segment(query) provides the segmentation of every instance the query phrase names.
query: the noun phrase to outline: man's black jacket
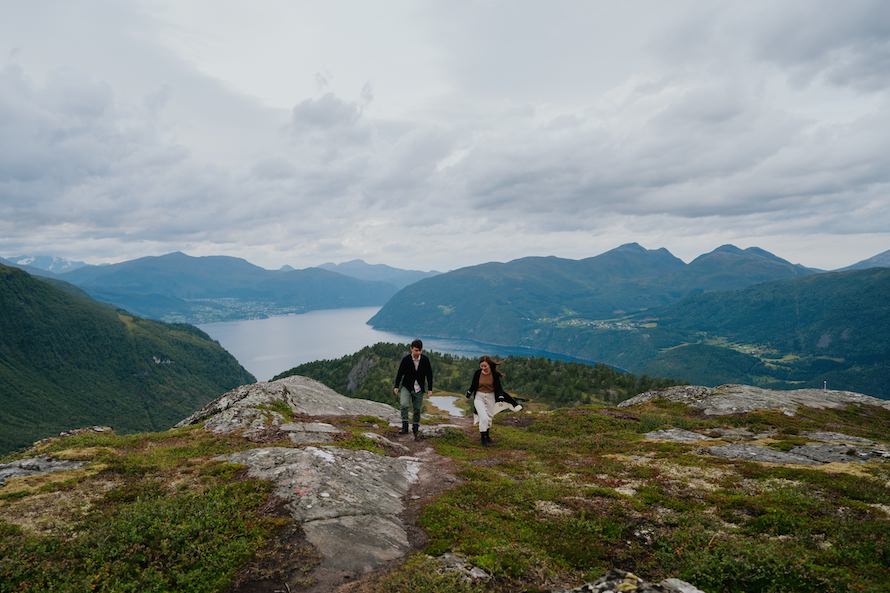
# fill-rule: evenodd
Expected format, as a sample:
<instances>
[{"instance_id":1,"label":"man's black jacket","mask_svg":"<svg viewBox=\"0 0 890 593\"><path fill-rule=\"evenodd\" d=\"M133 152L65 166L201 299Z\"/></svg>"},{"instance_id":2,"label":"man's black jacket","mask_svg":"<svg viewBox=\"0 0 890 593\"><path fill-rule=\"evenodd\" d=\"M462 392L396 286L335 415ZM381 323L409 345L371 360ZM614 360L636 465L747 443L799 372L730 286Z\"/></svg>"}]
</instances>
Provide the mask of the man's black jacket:
<instances>
[{"instance_id":1,"label":"man's black jacket","mask_svg":"<svg viewBox=\"0 0 890 593\"><path fill-rule=\"evenodd\" d=\"M415 380L420 384L421 391L432 391L433 374L429 358L425 355L421 353L417 371L415 369L412 357L410 354L404 357L400 363L394 383L394 388L404 387L413 393Z\"/></svg>"}]
</instances>

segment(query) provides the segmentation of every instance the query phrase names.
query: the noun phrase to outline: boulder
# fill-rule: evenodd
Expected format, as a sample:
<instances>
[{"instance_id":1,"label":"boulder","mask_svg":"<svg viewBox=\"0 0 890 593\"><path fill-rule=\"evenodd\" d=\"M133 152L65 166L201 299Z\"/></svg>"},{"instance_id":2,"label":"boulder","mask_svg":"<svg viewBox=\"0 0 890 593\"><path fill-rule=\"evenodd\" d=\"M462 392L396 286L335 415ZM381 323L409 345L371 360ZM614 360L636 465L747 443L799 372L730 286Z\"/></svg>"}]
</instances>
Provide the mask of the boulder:
<instances>
[{"instance_id":1,"label":"boulder","mask_svg":"<svg viewBox=\"0 0 890 593\"><path fill-rule=\"evenodd\" d=\"M761 409L773 409L780 410L789 415L795 414L798 407L803 406L814 408L841 408L851 404L863 404L877 406L890 410L890 401L884 400L854 392L816 389L782 390L771 390L746 385L728 384L713 388L698 386L679 386L645 392L620 403L618 407L628 407L655 399L662 399L684 403L693 408L703 410L706 415L722 415L748 412Z\"/></svg>"},{"instance_id":2,"label":"boulder","mask_svg":"<svg viewBox=\"0 0 890 593\"><path fill-rule=\"evenodd\" d=\"M374 416L390 422L399 422L399 415L395 408L382 403L348 397L341 395L319 382L302 376L291 376L279 380L245 385L228 392L177 424L177 427L204 422L205 428L215 433L227 433L240 431L248 437L271 429L284 430L283 426L291 422L275 409L283 402L293 415L312 416Z\"/></svg>"},{"instance_id":3,"label":"boulder","mask_svg":"<svg viewBox=\"0 0 890 593\"><path fill-rule=\"evenodd\" d=\"M9 478L18 477L24 477L74 469L82 467L85 463L80 461L59 460L44 456L39 456L19 460L4 464L0 464L0 486L4 485Z\"/></svg>"}]
</instances>

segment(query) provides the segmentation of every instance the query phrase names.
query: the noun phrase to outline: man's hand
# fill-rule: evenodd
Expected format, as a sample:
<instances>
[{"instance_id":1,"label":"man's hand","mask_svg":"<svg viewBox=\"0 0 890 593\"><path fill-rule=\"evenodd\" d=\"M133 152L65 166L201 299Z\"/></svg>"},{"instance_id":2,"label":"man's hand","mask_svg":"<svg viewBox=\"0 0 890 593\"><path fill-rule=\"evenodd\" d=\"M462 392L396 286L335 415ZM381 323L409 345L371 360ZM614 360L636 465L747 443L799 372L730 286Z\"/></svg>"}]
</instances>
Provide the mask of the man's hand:
<instances>
[{"instance_id":1,"label":"man's hand","mask_svg":"<svg viewBox=\"0 0 890 593\"><path fill-rule=\"evenodd\" d=\"M399 389L396 387L394 387L393 390L393 394L397 396L399 395Z\"/></svg>"},{"instance_id":2,"label":"man's hand","mask_svg":"<svg viewBox=\"0 0 890 593\"><path fill-rule=\"evenodd\" d=\"M428 397L432 396L433 392L434 391L430 390L427 393L427 397Z\"/></svg>"}]
</instances>

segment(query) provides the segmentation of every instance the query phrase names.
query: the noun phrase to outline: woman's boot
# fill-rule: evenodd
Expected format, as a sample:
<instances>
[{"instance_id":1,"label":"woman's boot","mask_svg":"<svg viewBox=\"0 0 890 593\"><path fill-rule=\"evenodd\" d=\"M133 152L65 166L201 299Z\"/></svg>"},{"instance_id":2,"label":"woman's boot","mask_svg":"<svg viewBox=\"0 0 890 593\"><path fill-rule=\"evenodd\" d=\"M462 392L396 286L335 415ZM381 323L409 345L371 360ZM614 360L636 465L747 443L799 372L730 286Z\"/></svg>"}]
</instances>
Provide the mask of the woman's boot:
<instances>
[{"instance_id":1,"label":"woman's boot","mask_svg":"<svg viewBox=\"0 0 890 593\"><path fill-rule=\"evenodd\" d=\"M493 444L493 442L490 435L490 430L486 430L488 431L485 431L485 436L487 444Z\"/></svg>"},{"instance_id":2,"label":"woman's boot","mask_svg":"<svg viewBox=\"0 0 890 593\"><path fill-rule=\"evenodd\" d=\"M488 444L487 433L486 431L481 431L480 434L480 442L483 446Z\"/></svg>"}]
</instances>

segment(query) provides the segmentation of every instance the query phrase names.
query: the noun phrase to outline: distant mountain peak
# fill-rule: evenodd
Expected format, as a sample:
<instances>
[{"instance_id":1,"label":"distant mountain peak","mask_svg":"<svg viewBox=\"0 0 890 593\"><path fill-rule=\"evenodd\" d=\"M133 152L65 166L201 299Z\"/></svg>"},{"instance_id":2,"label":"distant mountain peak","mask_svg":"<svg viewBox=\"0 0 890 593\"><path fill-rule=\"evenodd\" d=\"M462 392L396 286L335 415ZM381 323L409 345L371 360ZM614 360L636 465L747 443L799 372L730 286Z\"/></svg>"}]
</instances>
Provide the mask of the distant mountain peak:
<instances>
[{"instance_id":1,"label":"distant mountain peak","mask_svg":"<svg viewBox=\"0 0 890 593\"><path fill-rule=\"evenodd\" d=\"M743 250L747 253L753 254L775 261L785 263L790 263L789 261L782 258L768 251L756 246L753 246Z\"/></svg>"},{"instance_id":2,"label":"distant mountain peak","mask_svg":"<svg viewBox=\"0 0 890 593\"><path fill-rule=\"evenodd\" d=\"M397 268L384 264L370 264L362 259L354 259L337 264L330 262L316 266L321 269L356 278L367 280L386 282L398 288L402 288L417 281L440 274L434 271L425 272L416 270L408 270Z\"/></svg>"},{"instance_id":3,"label":"distant mountain peak","mask_svg":"<svg viewBox=\"0 0 890 593\"><path fill-rule=\"evenodd\" d=\"M711 254L718 253L730 253L739 254L744 253L742 249L732 244L725 244L718 247L710 252Z\"/></svg>"},{"instance_id":4,"label":"distant mountain peak","mask_svg":"<svg viewBox=\"0 0 890 593\"><path fill-rule=\"evenodd\" d=\"M57 274L77 269L87 265L85 262L67 259L51 255L40 254L36 255L25 255L9 257L8 259L13 265L23 267L29 269L34 269Z\"/></svg>"},{"instance_id":5,"label":"distant mountain peak","mask_svg":"<svg viewBox=\"0 0 890 593\"><path fill-rule=\"evenodd\" d=\"M624 251L645 252L649 252L643 246L636 242L631 242L620 245L620 246L612 250L614 251Z\"/></svg>"}]
</instances>

